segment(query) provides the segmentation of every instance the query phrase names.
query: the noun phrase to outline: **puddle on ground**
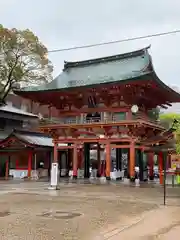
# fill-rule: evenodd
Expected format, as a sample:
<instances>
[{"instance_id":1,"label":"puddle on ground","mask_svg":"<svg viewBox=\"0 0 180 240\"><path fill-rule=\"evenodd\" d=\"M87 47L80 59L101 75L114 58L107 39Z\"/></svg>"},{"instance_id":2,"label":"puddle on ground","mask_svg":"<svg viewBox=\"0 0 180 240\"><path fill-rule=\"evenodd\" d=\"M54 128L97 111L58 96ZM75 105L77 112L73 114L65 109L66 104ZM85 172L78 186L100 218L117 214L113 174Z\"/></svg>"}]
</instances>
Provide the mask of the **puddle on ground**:
<instances>
[{"instance_id":1,"label":"puddle on ground","mask_svg":"<svg viewBox=\"0 0 180 240\"><path fill-rule=\"evenodd\" d=\"M0 213L0 218L2 218L10 215L11 213L8 211L3 211L1 212Z\"/></svg>"},{"instance_id":2,"label":"puddle on ground","mask_svg":"<svg viewBox=\"0 0 180 240\"><path fill-rule=\"evenodd\" d=\"M43 213L42 214L38 216L49 218L53 218L63 220L63 219L65 220L72 219L78 217L82 215L81 213L68 212L60 211L52 211Z\"/></svg>"},{"instance_id":3,"label":"puddle on ground","mask_svg":"<svg viewBox=\"0 0 180 240\"><path fill-rule=\"evenodd\" d=\"M15 192L10 194L14 195L18 195L16 196L21 195L34 195L38 196L40 194L28 192L21 192L17 193Z\"/></svg>"}]
</instances>

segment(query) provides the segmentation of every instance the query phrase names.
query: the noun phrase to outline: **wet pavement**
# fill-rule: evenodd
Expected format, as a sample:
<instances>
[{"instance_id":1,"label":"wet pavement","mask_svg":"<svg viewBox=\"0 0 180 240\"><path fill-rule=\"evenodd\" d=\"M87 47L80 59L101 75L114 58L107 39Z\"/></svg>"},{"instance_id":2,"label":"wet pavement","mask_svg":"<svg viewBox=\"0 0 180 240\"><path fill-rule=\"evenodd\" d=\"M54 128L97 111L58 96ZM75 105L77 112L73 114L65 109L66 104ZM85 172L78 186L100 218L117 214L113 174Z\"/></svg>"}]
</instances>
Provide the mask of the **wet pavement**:
<instances>
[{"instance_id":1,"label":"wet pavement","mask_svg":"<svg viewBox=\"0 0 180 240\"><path fill-rule=\"evenodd\" d=\"M56 191L48 190L49 182L36 182L16 181L12 181L0 183L0 239L21 239L38 240L43 239L74 240L109 239L113 240L118 239L145 239L150 240L157 239L157 235L161 239L168 239L167 236L173 236L174 232L179 234L180 218L179 214L180 210L180 188L176 188L167 187L167 207L163 208L163 188L155 184L143 183L140 187L133 184L122 184L119 182L102 183L98 181L87 181L81 180L77 182L64 180L59 184L60 190Z\"/></svg>"}]
</instances>

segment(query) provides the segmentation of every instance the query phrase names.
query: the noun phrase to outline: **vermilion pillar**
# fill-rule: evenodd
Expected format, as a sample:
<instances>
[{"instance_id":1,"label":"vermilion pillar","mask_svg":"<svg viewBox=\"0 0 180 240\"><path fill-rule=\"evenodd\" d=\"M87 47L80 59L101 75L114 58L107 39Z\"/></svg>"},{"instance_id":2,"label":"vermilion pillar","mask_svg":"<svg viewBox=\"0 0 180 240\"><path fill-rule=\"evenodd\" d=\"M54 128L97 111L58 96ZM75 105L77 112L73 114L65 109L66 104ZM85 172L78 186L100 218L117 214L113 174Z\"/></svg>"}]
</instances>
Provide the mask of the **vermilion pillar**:
<instances>
[{"instance_id":1,"label":"vermilion pillar","mask_svg":"<svg viewBox=\"0 0 180 240\"><path fill-rule=\"evenodd\" d=\"M78 168L78 151L77 144L74 144L73 155L73 178L77 178Z\"/></svg>"},{"instance_id":2,"label":"vermilion pillar","mask_svg":"<svg viewBox=\"0 0 180 240\"><path fill-rule=\"evenodd\" d=\"M160 152L158 154L158 162L159 172L159 176L160 184L163 184L163 154L164 153Z\"/></svg>"},{"instance_id":3,"label":"vermilion pillar","mask_svg":"<svg viewBox=\"0 0 180 240\"><path fill-rule=\"evenodd\" d=\"M111 165L111 152L110 145L109 141L106 145L106 179L109 180L110 180Z\"/></svg>"},{"instance_id":4,"label":"vermilion pillar","mask_svg":"<svg viewBox=\"0 0 180 240\"><path fill-rule=\"evenodd\" d=\"M100 177L101 175L101 150L99 142L97 145L97 155L98 169L97 176Z\"/></svg>"},{"instance_id":5,"label":"vermilion pillar","mask_svg":"<svg viewBox=\"0 0 180 240\"><path fill-rule=\"evenodd\" d=\"M80 168L82 168L83 158L83 150L81 147L78 151L78 168L82 169Z\"/></svg>"},{"instance_id":6,"label":"vermilion pillar","mask_svg":"<svg viewBox=\"0 0 180 240\"><path fill-rule=\"evenodd\" d=\"M6 160L6 165L5 178L7 180L9 176L9 160L10 159Z\"/></svg>"},{"instance_id":7,"label":"vermilion pillar","mask_svg":"<svg viewBox=\"0 0 180 240\"><path fill-rule=\"evenodd\" d=\"M33 154L31 150L29 153L28 151L28 178L32 177L31 176L32 166L32 158Z\"/></svg>"},{"instance_id":8,"label":"vermilion pillar","mask_svg":"<svg viewBox=\"0 0 180 240\"><path fill-rule=\"evenodd\" d=\"M154 154L155 153L151 152L149 154L148 152L148 157L149 171L149 178L150 180L154 180Z\"/></svg>"},{"instance_id":9,"label":"vermilion pillar","mask_svg":"<svg viewBox=\"0 0 180 240\"><path fill-rule=\"evenodd\" d=\"M54 156L53 161L54 163L58 163L58 144L56 143L54 143L54 152L53 150Z\"/></svg>"},{"instance_id":10,"label":"vermilion pillar","mask_svg":"<svg viewBox=\"0 0 180 240\"><path fill-rule=\"evenodd\" d=\"M131 143L130 145L129 164L129 169L130 181L135 181L135 148L134 143Z\"/></svg>"}]
</instances>

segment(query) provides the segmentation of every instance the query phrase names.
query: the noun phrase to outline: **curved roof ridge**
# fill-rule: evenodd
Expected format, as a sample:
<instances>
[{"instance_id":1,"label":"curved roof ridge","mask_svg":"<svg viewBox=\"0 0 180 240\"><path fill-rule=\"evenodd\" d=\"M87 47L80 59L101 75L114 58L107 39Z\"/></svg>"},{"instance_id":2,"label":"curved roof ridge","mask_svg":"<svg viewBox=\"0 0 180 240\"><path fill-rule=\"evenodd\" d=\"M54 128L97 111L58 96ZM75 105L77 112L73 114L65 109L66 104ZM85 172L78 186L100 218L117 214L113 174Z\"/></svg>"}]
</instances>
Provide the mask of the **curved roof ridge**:
<instances>
[{"instance_id":1,"label":"curved roof ridge","mask_svg":"<svg viewBox=\"0 0 180 240\"><path fill-rule=\"evenodd\" d=\"M79 67L89 65L96 64L104 62L114 61L123 59L135 57L143 55L151 46L152 45L150 45L146 47L141 49L129 52L119 54L108 56L97 58L84 60L80 61L76 61L72 62L70 61L64 61L64 67L63 71L64 71L70 68Z\"/></svg>"}]
</instances>

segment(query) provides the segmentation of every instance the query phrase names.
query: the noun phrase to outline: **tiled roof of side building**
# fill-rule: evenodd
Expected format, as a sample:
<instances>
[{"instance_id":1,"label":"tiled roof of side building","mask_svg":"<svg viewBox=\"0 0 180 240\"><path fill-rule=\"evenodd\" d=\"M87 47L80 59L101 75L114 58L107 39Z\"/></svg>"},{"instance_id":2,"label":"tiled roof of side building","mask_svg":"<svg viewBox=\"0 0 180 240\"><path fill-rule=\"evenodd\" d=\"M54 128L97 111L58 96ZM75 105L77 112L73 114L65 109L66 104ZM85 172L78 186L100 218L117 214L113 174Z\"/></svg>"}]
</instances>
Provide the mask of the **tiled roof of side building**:
<instances>
[{"instance_id":1,"label":"tiled roof of side building","mask_svg":"<svg viewBox=\"0 0 180 240\"><path fill-rule=\"evenodd\" d=\"M54 146L53 141L53 139L49 137L45 136L32 135L26 134L27 135L21 134L16 134L16 137L21 140L28 143L33 145L36 146L48 147L52 147ZM65 146L68 144L64 144L63 143L59 144L59 146Z\"/></svg>"},{"instance_id":2,"label":"tiled roof of side building","mask_svg":"<svg viewBox=\"0 0 180 240\"><path fill-rule=\"evenodd\" d=\"M33 132L25 130L12 130L14 131L8 134L10 135L4 134L4 138L0 138L0 144L4 144L10 138L13 136L17 139L25 143L32 145L34 145L34 147L52 147L54 146L52 138L42 133L38 132ZM67 146L67 144L63 143L62 143L58 145L60 145L61 146Z\"/></svg>"},{"instance_id":3,"label":"tiled roof of side building","mask_svg":"<svg viewBox=\"0 0 180 240\"><path fill-rule=\"evenodd\" d=\"M51 82L45 85L34 87L28 87L21 90L24 91L29 91L27 92L36 91L42 91L57 90L75 87L85 86L98 84L105 83L121 81L145 75L151 72L153 69L148 67L151 65L151 57L148 52L148 47L143 49L132 52L106 57L99 58L76 62L65 62L63 72Z\"/></svg>"},{"instance_id":4,"label":"tiled roof of side building","mask_svg":"<svg viewBox=\"0 0 180 240\"><path fill-rule=\"evenodd\" d=\"M11 130L5 130L7 131L4 130L0 130L0 141L4 140L5 139L11 134Z\"/></svg>"},{"instance_id":5,"label":"tiled roof of side building","mask_svg":"<svg viewBox=\"0 0 180 240\"><path fill-rule=\"evenodd\" d=\"M35 115L31 113L27 112L24 111L15 107L11 106L7 104L8 105L0 106L0 111L11 113L25 116L36 118L38 118L38 115Z\"/></svg>"},{"instance_id":6,"label":"tiled roof of side building","mask_svg":"<svg viewBox=\"0 0 180 240\"><path fill-rule=\"evenodd\" d=\"M16 137L21 140L30 144L38 146L52 147L54 146L52 140L52 138L44 136L33 135L25 134L27 135L23 134L15 134Z\"/></svg>"}]
</instances>

